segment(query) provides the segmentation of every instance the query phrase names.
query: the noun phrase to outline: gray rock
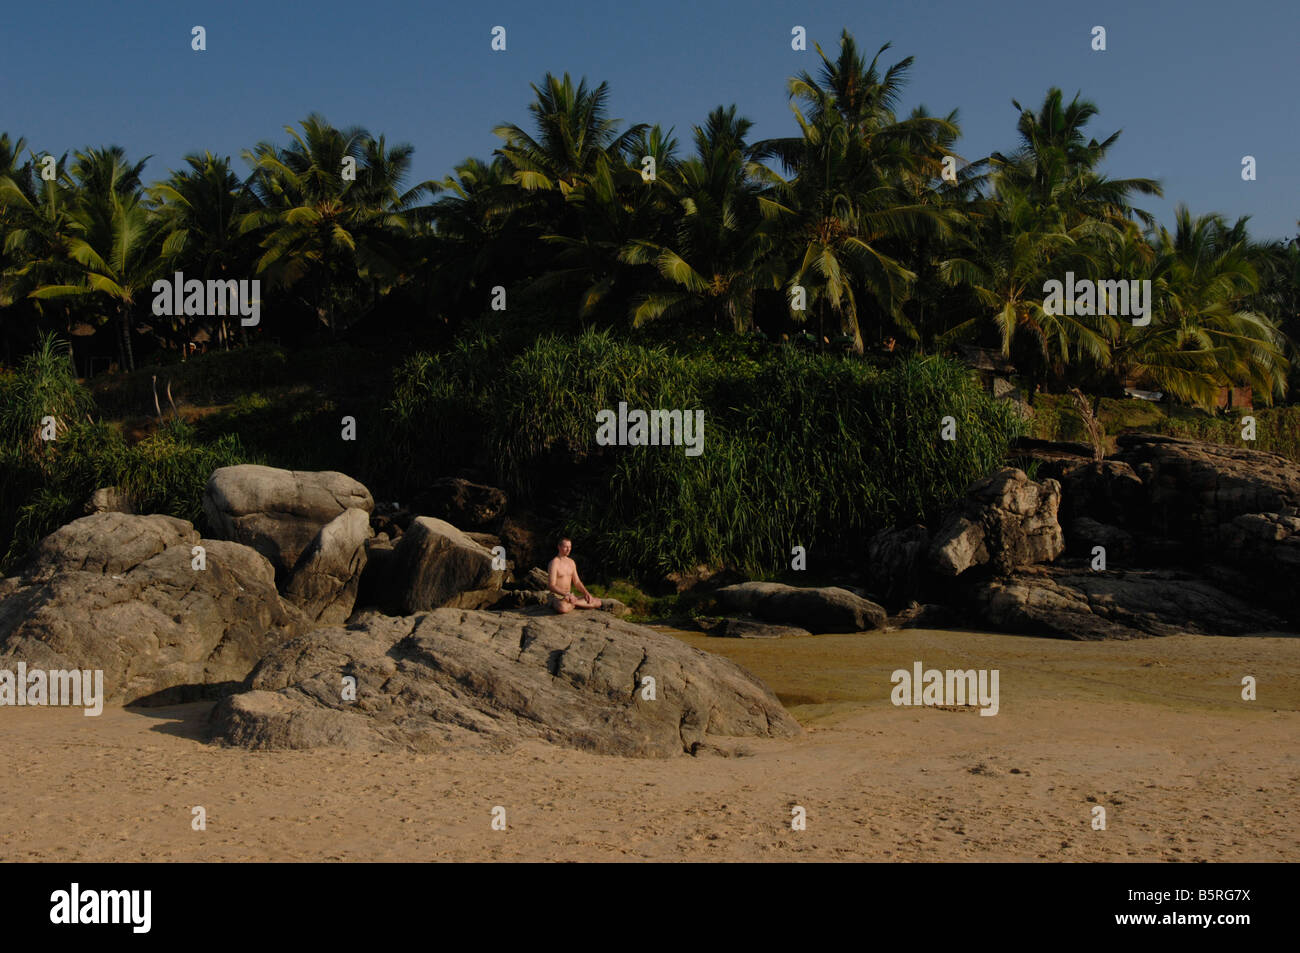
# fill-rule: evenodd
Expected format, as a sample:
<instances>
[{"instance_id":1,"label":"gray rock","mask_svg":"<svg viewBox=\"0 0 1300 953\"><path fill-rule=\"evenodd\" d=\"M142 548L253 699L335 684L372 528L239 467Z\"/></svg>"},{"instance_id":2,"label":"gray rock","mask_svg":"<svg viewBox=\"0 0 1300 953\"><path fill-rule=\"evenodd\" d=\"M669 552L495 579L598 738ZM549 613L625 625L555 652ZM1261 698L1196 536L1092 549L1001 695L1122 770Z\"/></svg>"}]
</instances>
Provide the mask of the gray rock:
<instances>
[{"instance_id":1,"label":"gray rock","mask_svg":"<svg viewBox=\"0 0 1300 953\"><path fill-rule=\"evenodd\" d=\"M1056 516L1060 500L1060 485L1054 478L1037 483L1028 479L1021 470L1006 468L970 486L963 503L948 512L931 542L927 555L928 567L941 576L957 576L975 566L989 564L996 573L1003 574L1024 566L1053 560L1064 551L1064 537Z\"/></svg>"},{"instance_id":2,"label":"gray rock","mask_svg":"<svg viewBox=\"0 0 1300 953\"><path fill-rule=\"evenodd\" d=\"M1089 560L1093 558L1093 547L1100 546L1104 547L1107 568L1118 568L1119 564L1131 560L1137 551L1134 536L1118 526L1101 523L1087 517L1078 517L1068 524L1066 530L1067 549L1070 553Z\"/></svg>"},{"instance_id":3,"label":"gray rock","mask_svg":"<svg viewBox=\"0 0 1300 953\"><path fill-rule=\"evenodd\" d=\"M806 629L793 626L778 625L747 619L725 618L708 633L713 636L748 639L770 639L788 637L807 636L812 634Z\"/></svg>"},{"instance_id":4,"label":"gray rock","mask_svg":"<svg viewBox=\"0 0 1300 953\"><path fill-rule=\"evenodd\" d=\"M449 605L459 594L472 590L501 589L507 572L492 568L493 555L448 522L428 517L420 517L414 520L395 547L392 566L393 588L387 603L399 614L405 615Z\"/></svg>"},{"instance_id":5,"label":"gray rock","mask_svg":"<svg viewBox=\"0 0 1300 953\"><path fill-rule=\"evenodd\" d=\"M981 582L973 592L975 610L983 625L1007 631L1080 640L1124 639L1181 634L1237 635L1282 629L1284 623L1277 617L1224 592L1187 573L1169 570L1092 572L1050 567L1030 567L1007 577Z\"/></svg>"},{"instance_id":6,"label":"gray rock","mask_svg":"<svg viewBox=\"0 0 1300 953\"><path fill-rule=\"evenodd\" d=\"M217 469L209 478L203 498L204 511L215 535L253 547L270 561L278 574L287 575L323 527L350 508L359 508L370 514L374 505L370 492L355 479L334 471L313 472L285 470L256 465L241 465Z\"/></svg>"},{"instance_id":7,"label":"gray rock","mask_svg":"<svg viewBox=\"0 0 1300 953\"><path fill-rule=\"evenodd\" d=\"M1121 449L1116 458L1130 465L1145 484L1147 492L1135 521L1168 538L1188 542L1190 553L1211 557L1217 544L1219 526L1240 516L1258 513L1280 513L1300 507L1300 466L1281 456L1237 447L1224 447L1189 440L1145 434L1125 434L1116 439Z\"/></svg>"},{"instance_id":8,"label":"gray rock","mask_svg":"<svg viewBox=\"0 0 1300 953\"><path fill-rule=\"evenodd\" d=\"M494 548L503 545L500 537L489 533L471 532L466 532L465 535L472 540L490 551Z\"/></svg>"},{"instance_id":9,"label":"gray rock","mask_svg":"<svg viewBox=\"0 0 1300 953\"><path fill-rule=\"evenodd\" d=\"M416 496L414 503L419 511L430 514L459 526L471 527L476 529L489 527L503 514L508 502L506 494L499 489L459 478L448 477L435 480Z\"/></svg>"},{"instance_id":10,"label":"gray rock","mask_svg":"<svg viewBox=\"0 0 1300 953\"><path fill-rule=\"evenodd\" d=\"M1215 559L1223 562L1232 574L1230 590L1281 613L1294 624L1300 624L1300 545L1300 516L1290 514L1260 513L1239 516L1218 528Z\"/></svg>"},{"instance_id":11,"label":"gray rock","mask_svg":"<svg viewBox=\"0 0 1300 953\"><path fill-rule=\"evenodd\" d=\"M841 588L800 588L777 583L749 582L717 589L716 597L723 608L748 614L768 622L799 625L814 633L835 632L855 632L879 628L884 624L887 614L883 607Z\"/></svg>"},{"instance_id":12,"label":"gray rock","mask_svg":"<svg viewBox=\"0 0 1300 953\"><path fill-rule=\"evenodd\" d=\"M307 620L276 593L272 566L252 548L226 541L202 539L188 522L161 515L137 516L106 512L78 519L43 539L22 575L0 582L0 668L12 668L20 660L31 668L103 670L105 698L110 704L146 700L158 703L188 699L195 686L214 686L242 681L266 652L304 630ZM206 570L192 569L194 545L205 547Z\"/></svg>"},{"instance_id":13,"label":"gray rock","mask_svg":"<svg viewBox=\"0 0 1300 953\"><path fill-rule=\"evenodd\" d=\"M268 654L251 677L251 691L224 699L212 712L213 739L252 748L307 748L319 746L434 751L447 744L507 749L530 738L605 754L654 758L723 747L729 737L794 737L800 728L761 682L725 658L699 651L675 638L595 612L534 616L445 609L399 618L361 612L349 626L320 628ZM356 678L356 702L342 701L342 676ZM645 676L655 678L655 701L643 698Z\"/></svg>"},{"instance_id":14,"label":"gray rock","mask_svg":"<svg viewBox=\"0 0 1300 953\"><path fill-rule=\"evenodd\" d=\"M916 599L921 590L921 582L925 554L929 544L928 534L924 526L914 525L903 529L887 529L877 533L869 540L867 547L867 581L870 588L889 607L905 606Z\"/></svg>"},{"instance_id":15,"label":"gray rock","mask_svg":"<svg viewBox=\"0 0 1300 953\"><path fill-rule=\"evenodd\" d=\"M119 487L114 486L97 489L91 494L84 505L84 513L91 514L107 512L116 512L128 514L135 514L135 508L128 494Z\"/></svg>"},{"instance_id":16,"label":"gray rock","mask_svg":"<svg viewBox=\"0 0 1300 953\"><path fill-rule=\"evenodd\" d=\"M301 609L310 621L320 624L331 624L344 622L353 610L368 552L366 544L371 534L369 515L361 508L350 508L322 528L297 563L286 584L284 595L286 599Z\"/></svg>"},{"instance_id":17,"label":"gray rock","mask_svg":"<svg viewBox=\"0 0 1300 953\"><path fill-rule=\"evenodd\" d=\"M1145 505L1146 490L1141 480L1129 464L1112 459L1095 462L1089 462L1072 468L1061 477L1061 502L1058 517L1063 524L1075 519L1088 518L1100 523L1123 527L1132 523Z\"/></svg>"}]
</instances>

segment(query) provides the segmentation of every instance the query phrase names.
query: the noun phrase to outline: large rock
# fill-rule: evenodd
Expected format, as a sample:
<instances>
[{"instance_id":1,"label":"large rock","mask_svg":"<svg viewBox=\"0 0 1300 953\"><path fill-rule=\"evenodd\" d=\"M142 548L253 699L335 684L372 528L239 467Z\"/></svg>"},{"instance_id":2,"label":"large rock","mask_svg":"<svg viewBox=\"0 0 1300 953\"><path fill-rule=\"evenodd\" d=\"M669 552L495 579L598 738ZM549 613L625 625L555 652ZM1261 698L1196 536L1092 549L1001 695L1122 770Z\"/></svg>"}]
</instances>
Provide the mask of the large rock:
<instances>
[{"instance_id":1,"label":"large rock","mask_svg":"<svg viewBox=\"0 0 1300 953\"><path fill-rule=\"evenodd\" d=\"M1020 567L1053 560L1064 551L1064 537L1056 516L1060 500L1060 484L1052 478L1039 483L1030 480L1018 469L1006 468L970 486L965 501L947 514L931 542L927 557L928 567L941 576L954 577L975 566L989 564L995 573L1004 574Z\"/></svg>"},{"instance_id":2,"label":"large rock","mask_svg":"<svg viewBox=\"0 0 1300 953\"><path fill-rule=\"evenodd\" d=\"M1300 466L1281 456L1238 447L1225 447L1177 438L1142 434L1126 434L1116 438L1121 451L1115 457L1132 467L1147 489L1140 515L1142 523L1160 535L1190 544L1187 552L1211 555L1216 544L1219 526L1240 516L1257 513L1280 513L1300 507Z\"/></svg>"},{"instance_id":3,"label":"large rock","mask_svg":"<svg viewBox=\"0 0 1300 953\"><path fill-rule=\"evenodd\" d=\"M212 712L213 738L227 743L255 748L307 748L325 745L367 749L435 750L443 744L509 746L529 738L607 754L647 757L727 747L724 739L742 737L789 737L801 729L762 683L727 659L699 651L670 636L598 613L538 616L440 609L401 619L364 611L349 626L321 628L268 654L251 677L251 691L224 699ZM343 676L356 678L356 701L342 700ZM643 698L646 676L654 678L655 699Z\"/></svg>"},{"instance_id":4,"label":"large rock","mask_svg":"<svg viewBox=\"0 0 1300 953\"><path fill-rule=\"evenodd\" d=\"M1247 595L1250 599L1281 613L1293 624L1300 624L1300 539L1300 516L1276 513L1244 514L1218 528L1216 558L1224 563L1230 578L1223 580L1232 591Z\"/></svg>"},{"instance_id":5,"label":"large rock","mask_svg":"<svg viewBox=\"0 0 1300 953\"><path fill-rule=\"evenodd\" d=\"M413 503L419 511L438 517L458 526L480 529L494 528L496 522L505 510L508 500L506 494L500 489L459 478L449 477L435 480L417 494Z\"/></svg>"},{"instance_id":6,"label":"large rock","mask_svg":"<svg viewBox=\"0 0 1300 953\"><path fill-rule=\"evenodd\" d=\"M876 533L867 543L867 587L890 608L897 609L916 600L921 592L925 553L929 544L929 537L925 527L920 524L901 529L886 529Z\"/></svg>"},{"instance_id":7,"label":"large rock","mask_svg":"<svg viewBox=\"0 0 1300 953\"><path fill-rule=\"evenodd\" d=\"M815 588L801 588L771 582L748 582L717 589L716 597L720 605L726 609L748 614L767 622L795 625L815 633L835 632L848 633L880 628L888 616L884 608L845 589L837 587Z\"/></svg>"},{"instance_id":8,"label":"large rock","mask_svg":"<svg viewBox=\"0 0 1300 953\"><path fill-rule=\"evenodd\" d=\"M1067 524L1064 530L1069 554L1092 561L1096 556L1095 547L1103 547L1107 568L1113 568L1129 564L1136 552L1136 544L1133 536L1122 528L1085 517L1078 517Z\"/></svg>"},{"instance_id":9,"label":"large rock","mask_svg":"<svg viewBox=\"0 0 1300 953\"><path fill-rule=\"evenodd\" d=\"M973 590L973 604L983 626L1019 633L1082 640L1123 639L1180 634L1236 635L1281 629L1281 619L1222 591L1189 574L1172 570L1091 572L1051 567L1030 567L1007 577L982 582Z\"/></svg>"},{"instance_id":10,"label":"large rock","mask_svg":"<svg viewBox=\"0 0 1300 953\"><path fill-rule=\"evenodd\" d=\"M372 533L368 512L359 508L350 508L323 527L300 558L285 586L285 598L301 609L309 620L320 625L344 622L353 610L368 552L366 544Z\"/></svg>"},{"instance_id":11,"label":"large rock","mask_svg":"<svg viewBox=\"0 0 1300 953\"><path fill-rule=\"evenodd\" d=\"M89 514L112 512L135 514L135 509L129 495L122 488L115 486L96 489L84 503L84 513Z\"/></svg>"},{"instance_id":12,"label":"large rock","mask_svg":"<svg viewBox=\"0 0 1300 953\"><path fill-rule=\"evenodd\" d=\"M1132 523L1144 508L1147 494L1145 486L1129 464L1113 459L1086 463L1072 468L1060 478L1062 500L1058 517L1064 525L1074 519L1087 518L1102 524L1123 527Z\"/></svg>"},{"instance_id":13,"label":"large rock","mask_svg":"<svg viewBox=\"0 0 1300 953\"><path fill-rule=\"evenodd\" d=\"M493 554L446 521L428 517L420 517L413 521L394 548L392 564L392 587L384 603L396 613L404 615L449 605L458 595L472 590L501 589L506 576L505 570L493 569Z\"/></svg>"},{"instance_id":14,"label":"large rock","mask_svg":"<svg viewBox=\"0 0 1300 953\"><path fill-rule=\"evenodd\" d=\"M801 627L772 624L749 619L726 618L708 631L711 636L748 639L771 639L807 636L811 634L808 630Z\"/></svg>"},{"instance_id":15,"label":"large rock","mask_svg":"<svg viewBox=\"0 0 1300 953\"><path fill-rule=\"evenodd\" d=\"M498 534L509 558L516 566L547 565L556 554L556 540L548 540L538 528L538 520L530 513L514 511L502 518Z\"/></svg>"},{"instance_id":16,"label":"large rock","mask_svg":"<svg viewBox=\"0 0 1300 953\"><path fill-rule=\"evenodd\" d=\"M322 528L349 509L358 508L370 514L375 503L365 486L345 474L332 471L313 472L285 470L257 465L239 465L217 469L211 476L205 488L203 507L213 532L219 537L246 544L264 555L282 577L290 573Z\"/></svg>"},{"instance_id":17,"label":"large rock","mask_svg":"<svg viewBox=\"0 0 1300 953\"><path fill-rule=\"evenodd\" d=\"M195 686L214 686L242 681L267 651L304 630L307 620L276 593L272 566L252 548L226 541L201 539L190 523L167 516L102 513L78 519L41 540L21 575L0 581L0 669L25 661L30 668L103 670L106 701L126 703L142 699L162 703L190 698L203 692ZM205 547L206 569L191 568L196 544Z\"/></svg>"}]
</instances>

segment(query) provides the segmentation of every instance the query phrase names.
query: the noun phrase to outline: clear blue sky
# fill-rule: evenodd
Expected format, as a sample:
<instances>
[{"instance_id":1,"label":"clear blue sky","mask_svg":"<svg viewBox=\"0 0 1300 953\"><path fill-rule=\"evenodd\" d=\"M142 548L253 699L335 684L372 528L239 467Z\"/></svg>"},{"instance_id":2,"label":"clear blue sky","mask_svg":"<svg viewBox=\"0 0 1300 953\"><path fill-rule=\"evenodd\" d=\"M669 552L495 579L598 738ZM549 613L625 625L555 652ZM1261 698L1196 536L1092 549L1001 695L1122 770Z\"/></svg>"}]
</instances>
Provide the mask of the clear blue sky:
<instances>
[{"instance_id":1,"label":"clear blue sky","mask_svg":"<svg viewBox=\"0 0 1300 953\"><path fill-rule=\"evenodd\" d=\"M239 174L247 172L239 151L263 139L286 142L283 128L318 110L337 126L358 125L414 147L417 179L444 177L466 155L487 158L499 142L490 130L503 121L527 124L531 88L548 71L610 82L612 117L673 126L682 145L714 105L734 103L755 123L754 139L794 133L784 81L797 70L819 67L814 41L833 55L841 28L847 27L868 54L892 40L883 62L916 57L903 108L922 103L938 114L958 107L964 136L958 147L967 159L1014 147L1016 114L1009 101L1036 106L1052 84L1095 101L1102 111L1089 131L1098 136L1124 130L1105 170L1112 175L1160 178L1167 198L1146 203L1167 224L1178 201L1199 213L1250 214L1252 233L1261 238L1292 237L1300 214L1300 128L1297 105L1298 0L1090 0L1015 0L985 4L954 0L862 0L800 3L771 0L660 0L654 4L565 0L496 0L472 3L243 0L70 0L8 4L0 34L0 130L25 137L32 148L57 154L90 145L120 144L134 158L152 154L145 178L153 182L195 150L233 156ZM798 23L809 30L809 52L790 50L790 29ZM508 30L508 52L491 52L490 29L499 23ZM190 29L197 24L207 28L207 52L190 50ZM1249 153L1258 161L1258 181L1241 181L1241 158ZM1090 50L1092 26L1107 28L1107 52Z\"/></svg>"}]
</instances>

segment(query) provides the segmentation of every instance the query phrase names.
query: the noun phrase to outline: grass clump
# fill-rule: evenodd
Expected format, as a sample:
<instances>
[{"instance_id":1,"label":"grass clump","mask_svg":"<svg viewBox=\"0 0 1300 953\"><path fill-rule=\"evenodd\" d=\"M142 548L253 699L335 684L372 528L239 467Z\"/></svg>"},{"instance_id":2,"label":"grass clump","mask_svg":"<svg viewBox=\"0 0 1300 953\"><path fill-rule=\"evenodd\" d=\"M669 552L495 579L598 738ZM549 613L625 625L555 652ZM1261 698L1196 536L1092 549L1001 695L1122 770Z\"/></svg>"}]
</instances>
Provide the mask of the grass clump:
<instances>
[{"instance_id":1,"label":"grass clump","mask_svg":"<svg viewBox=\"0 0 1300 953\"><path fill-rule=\"evenodd\" d=\"M789 349L741 349L722 356L706 350L674 351L666 346L619 341L607 333L588 331L575 338L548 336L503 361L487 337L472 341L447 354L413 356L398 370L393 400L385 411L396 466L411 484L423 475L472 466L523 501L544 501L553 507L557 527L581 537L598 562L641 579L705 565L728 565L759 576L787 569L793 545L808 547L809 569L859 557L864 536L894 522L932 519L973 481L997 468L1011 440L1026 428L1014 406L986 395L960 364L936 358L914 358L882 368L842 355L810 354ZM596 412L616 409L621 400L631 409L705 411L704 453L687 457L684 446L598 446ZM958 439L941 440L941 421L953 417Z\"/></svg>"}]
</instances>

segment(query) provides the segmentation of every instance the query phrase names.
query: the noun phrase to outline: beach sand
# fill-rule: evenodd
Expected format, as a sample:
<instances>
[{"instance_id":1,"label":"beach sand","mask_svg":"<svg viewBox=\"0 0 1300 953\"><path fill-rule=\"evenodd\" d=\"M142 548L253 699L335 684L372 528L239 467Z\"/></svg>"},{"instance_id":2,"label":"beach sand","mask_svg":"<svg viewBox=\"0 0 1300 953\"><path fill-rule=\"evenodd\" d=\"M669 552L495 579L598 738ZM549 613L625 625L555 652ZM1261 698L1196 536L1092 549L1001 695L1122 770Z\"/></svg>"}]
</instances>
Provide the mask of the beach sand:
<instances>
[{"instance_id":1,"label":"beach sand","mask_svg":"<svg viewBox=\"0 0 1300 953\"><path fill-rule=\"evenodd\" d=\"M96 719L76 709L0 708L0 739L7 768L0 777L0 858L5 861L498 860L1297 861L1300 850L1300 638L1175 636L1131 642L1083 643L975 633L907 630L754 642L675 633L700 648L728 655L764 679L807 730L799 740L745 741L749 756L637 760L598 756L533 742L505 755L450 751L436 756L342 751L253 752L202 743L202 727L210 702L157 709L107 709ZM989 718L967 709L894 707L889 673L919 660L928 668L998 668L1001 712ZM1258 701L1241 700L1243 675L1258 679ZM1107 830L1093 830L1091 809L1099 803L1107 811ZM807 830L791 830L792 806L806 809ZM490 829L495 806L506 808L507 830ZM207 829L192 830L192 807L206 809Z\"/></svg>"}]
</instances>

